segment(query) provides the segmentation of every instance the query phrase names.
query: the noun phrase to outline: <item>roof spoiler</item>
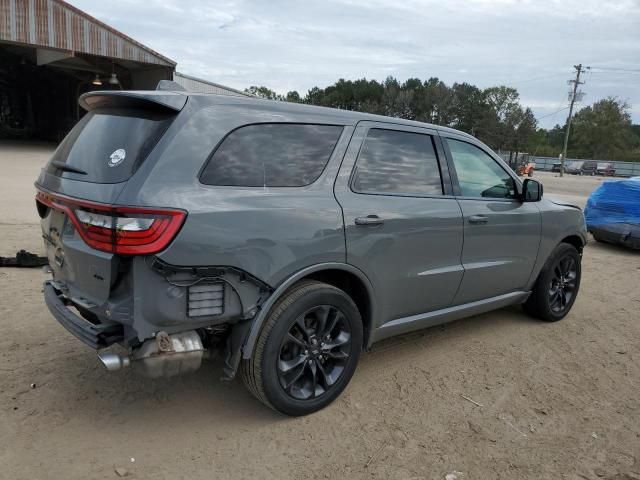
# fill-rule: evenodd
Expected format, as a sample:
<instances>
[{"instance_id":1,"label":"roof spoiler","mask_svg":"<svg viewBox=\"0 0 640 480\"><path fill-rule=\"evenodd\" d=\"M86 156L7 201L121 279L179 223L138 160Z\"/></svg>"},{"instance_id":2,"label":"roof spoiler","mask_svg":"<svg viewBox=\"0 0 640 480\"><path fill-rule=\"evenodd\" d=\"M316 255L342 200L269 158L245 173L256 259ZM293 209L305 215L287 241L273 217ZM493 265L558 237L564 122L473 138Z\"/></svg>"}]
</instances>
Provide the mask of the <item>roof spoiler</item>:
<instances>
[{"instance_id":1,"label":"roof spoiler","mask_svg":"<svg viewBox=\"0 0 640 480\"><path fill-rule=\"evenodd\" d=\"M179 112L185 105L188 97L180 92L170 91L96 91L83 94L79 99L79 105L88 111L98 108L105 107L121 107L136 108L157 109L173 112Z\"/></svg>"},{"instance_id":2,"label":"roof spoiler","mask_svg":"<svg viewBox=\"0 0 640 480\"><path fill-rule=\"evenodd\" d=\"M166 91L185 92L187 91L183 86L178 83L174 81L168 80L160 80L156 88L156 91Z\"/></svg>"}]
</instances>

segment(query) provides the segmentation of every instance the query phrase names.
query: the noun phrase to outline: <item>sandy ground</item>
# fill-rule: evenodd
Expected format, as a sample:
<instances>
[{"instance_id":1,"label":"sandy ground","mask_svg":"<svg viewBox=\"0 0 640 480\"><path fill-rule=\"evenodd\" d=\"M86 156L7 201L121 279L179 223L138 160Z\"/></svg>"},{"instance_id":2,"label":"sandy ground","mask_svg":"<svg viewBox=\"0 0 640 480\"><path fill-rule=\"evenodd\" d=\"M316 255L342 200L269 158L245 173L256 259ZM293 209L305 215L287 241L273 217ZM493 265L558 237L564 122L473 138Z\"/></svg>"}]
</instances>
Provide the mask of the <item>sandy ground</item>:
<instances>
[{"instance_id":1,"label":"sandy ground","mask_svg":"<svg viewBox=\"0 0 640 480\"><path fill-rule=\"evenodd\" d=\"M42 302L41 285L45 275L38 270L0 268L0 479L117 479L116 467L133 479L264 478L268 479L321 478L440 479L455 471L458 479L640 479L640 255L623 249L591 242L584 251L582 291L570 315L560 323L546 324L529 319L517 308L505 309L384 342L365 355L351 383L339 400L323 411L304 418L288 419L264 408L247 393L240 382L224 383L218 380L219 363L208 363L197 374L175 379L150 381L127 372L106 373L90 350L57 325ZM14 254L18 247L42 251L31 185L51 149L0 145L0 255ZM544 182L546 193L581 205L602 179L535 174Z\"/></svg>"}]
</instances>

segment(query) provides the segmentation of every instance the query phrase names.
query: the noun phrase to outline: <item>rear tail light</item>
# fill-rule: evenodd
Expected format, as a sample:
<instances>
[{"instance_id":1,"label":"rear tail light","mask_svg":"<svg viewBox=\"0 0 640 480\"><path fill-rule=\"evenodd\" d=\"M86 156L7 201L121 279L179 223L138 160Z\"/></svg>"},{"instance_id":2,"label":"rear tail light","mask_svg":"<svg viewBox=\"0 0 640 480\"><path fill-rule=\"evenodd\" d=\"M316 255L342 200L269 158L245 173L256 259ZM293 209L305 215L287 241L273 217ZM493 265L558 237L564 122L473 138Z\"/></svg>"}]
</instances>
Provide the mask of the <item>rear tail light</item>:
<instances>
[{"instance_id":1,"label":"rear tail light","mask_svg":"<svg viewBox=\"0 0 640 480\"><path fill-rule=\"evenodd\" d=\"M51 208L65 212L70 218L79 234L88 245L97 250L124 255L141 255L157 253L167 247L181 227L187 214L182 210L113 206L82 201L38 191L36 198L38 202Z\"/></svg>"}]
</instances>

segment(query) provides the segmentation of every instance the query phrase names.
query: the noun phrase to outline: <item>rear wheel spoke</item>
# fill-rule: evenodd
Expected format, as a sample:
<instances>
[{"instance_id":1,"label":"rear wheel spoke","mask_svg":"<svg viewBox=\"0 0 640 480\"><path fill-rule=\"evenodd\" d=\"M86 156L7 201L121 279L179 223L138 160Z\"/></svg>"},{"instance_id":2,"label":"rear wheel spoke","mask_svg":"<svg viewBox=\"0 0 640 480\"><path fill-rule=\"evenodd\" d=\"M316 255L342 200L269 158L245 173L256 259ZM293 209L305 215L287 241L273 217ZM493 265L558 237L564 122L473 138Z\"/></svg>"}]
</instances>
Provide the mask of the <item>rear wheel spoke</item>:
<instances>
[{"instance_id":1,"label":"rear wheel spoke","mask_svg":"<svg viewBox=\"0 0 640 480\"><path fill-rule=\"evenodd\" d=\"M279 370L283 373L287 373L289 372L306 361L306 355L300 355L295 358L291 360L285 360L279 359L278 366Z\"/></svg>"},{"instance_id":2,"label":"rear wheel spoke","mask_svg":"<svg viewBox=\"0 0 640 480\"><path fill-rule=\"evenodd\" d=\"M326 371L324 367L320 361L316 361L316 364L319 371L321 373L325 389L325 390L329 388L335 383L332 379L331 377Z\"/></svg>"},{"instance_id":3,"label":"rear wheel spoke","mask_svg":"<svg viewBox=\"0 0 640 480\"><path fill-rule=\"evenodd\" d=\"M305 322L305 319L304 315L299 317L296 320L296 325L301 332L307 341L308 340L309 340L310 335Z\"/></svg>"},{"instance_id":4,"label":"rear wheel spoke","mask_svg":"<svg viewBox=\"0 0 640 480\"><path fill-rule=\"evenodd\" d=\"M295 320L282 340L278 360L278 373L280 384L287 394L298 400L309 400L323 395L335 384L342 374L349 359L351 348L351 333L347 319L341 311L330 305L318 305L306 311Z\"/></svg>"},{"instance_id":5,"label":"rear wheel spoke","mask_svg":"<svg viewBox=\"0 0 640 480\"><path fill-rule=\"evenodd\" d=\"M335 328L338 322L344 318L342 314L339 311L335 310L328 323L325 327L324 331L322 332L322 336L325 337L330 336L331 333Z\"/></svg>"},{"instance_id":6,"label":"rear wheel spoke","mask_svg":"<svg viewBox=\"0 0 640 480\"><path fill-rule=\"evenodd\" d=\"M339 335L332 340L325 342L324 349L329 351L341 346L345 345L350 343L350 334L342 330Z\"/></svg>"},{"instance_id":7,"label":"rear wheel spoke","mask_svg":"<svg viewBox=\"0 0 640 480\"><path fill-rule=\"evenodd\" d=\"M290 391L291 387L301 378L307 365L306 362L299 366L299 370L295 372L290 380L286 382L285 387L285 391Z\"/></svg>"},{"instance_id":8,"label":"rear wheel spoke","mask_svg":"<svg viewBox=\"0 0 640 480\"><path fill-rule=\"evenodd\" d=\"M312 377L311 378L312 383L311 392L311 398L315 398L316 396L317 384L317 361L313 361L309 363Z\"/></svg>"},{"instance_id":9,"label":"rear wheel spoke","mask_svg":"<svg viewBox=\"0 0 640 480\"><path fill-rule=\"evenodd\" d=\"M307 347L306 343L295 336L290 332L288 332L286 337L286 341L287 340L301 347L301 348L305 348Z\"/></svg>"},{"instance_id":10,"label":"rear wheel spoke","mask_svg":"<svg viewBox=\"0 0 640 480\"><path fill-rule=\"evenodd\" d=\"M331 351L327 352L324 354L327 358L337 360L344 360L350 357L349 356L348 354L340 350L337 351Z\"/></svg>"},{"instance_id":11,"label":"rear wheel spoke","mask_svg":"<svg viewBox=\"0 0 640 480\"><path fill-rule=\"evenodd\" d=\"M324 330L327 323L332 310L330 307L322 305L324 306L318 306L312 310L316 318L317 322L315 329L315 333L320 336Z\"/></svg>"}]
</instances>

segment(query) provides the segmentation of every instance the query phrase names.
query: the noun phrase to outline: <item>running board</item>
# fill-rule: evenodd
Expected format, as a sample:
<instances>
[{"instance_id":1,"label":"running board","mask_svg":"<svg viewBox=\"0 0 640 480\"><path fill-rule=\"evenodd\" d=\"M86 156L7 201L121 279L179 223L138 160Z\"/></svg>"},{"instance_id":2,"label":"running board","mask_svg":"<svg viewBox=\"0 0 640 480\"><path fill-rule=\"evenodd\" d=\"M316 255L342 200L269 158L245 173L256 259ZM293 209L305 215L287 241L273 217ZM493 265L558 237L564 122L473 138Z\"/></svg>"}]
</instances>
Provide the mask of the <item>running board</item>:
<instances>
[{"instance_id":1,"label":"running board","mask_svg":"<svg viewBox=\"0 0 640 480\"><path fill-rule=\"evenodd\" d=\"M373 331L371 344L383 339L417 330L423 329L467 317L484 313L507 306L524 302L528 297L531 292L517 291L486 299L455 306L431 312L409 316L393 320L384 324Z\"/></svg>"}]
</instances>

